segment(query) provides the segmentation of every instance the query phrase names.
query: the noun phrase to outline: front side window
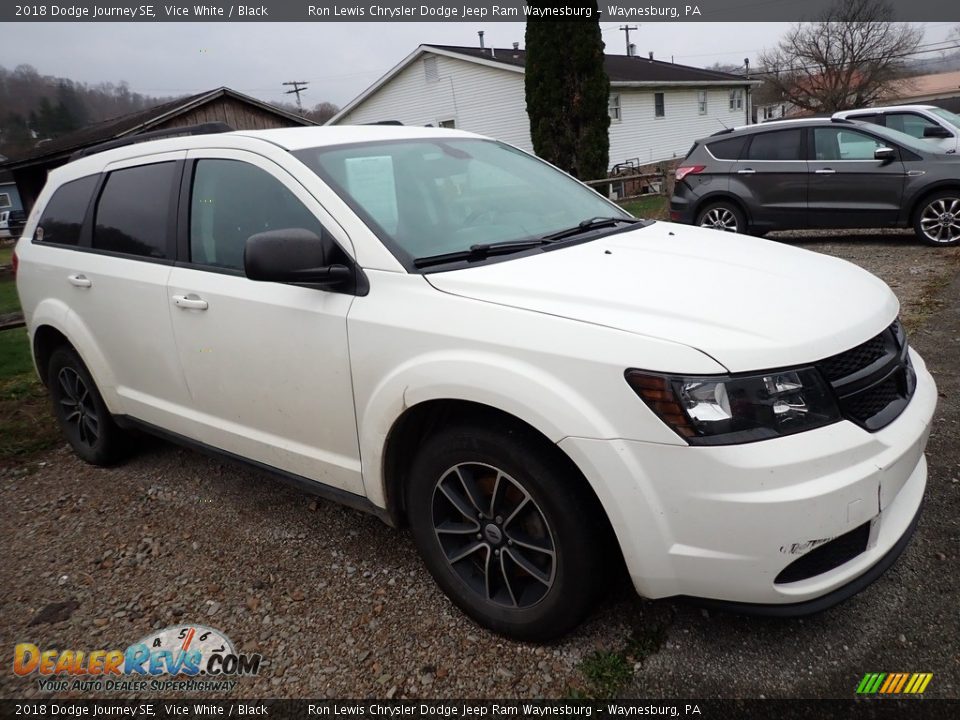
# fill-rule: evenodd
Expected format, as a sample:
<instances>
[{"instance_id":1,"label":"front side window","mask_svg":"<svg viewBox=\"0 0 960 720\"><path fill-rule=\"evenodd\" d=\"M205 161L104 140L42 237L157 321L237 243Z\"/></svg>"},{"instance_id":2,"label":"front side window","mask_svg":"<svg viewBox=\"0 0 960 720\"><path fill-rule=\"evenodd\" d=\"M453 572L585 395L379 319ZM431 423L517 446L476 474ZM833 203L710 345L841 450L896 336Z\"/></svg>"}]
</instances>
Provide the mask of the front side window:
<instances>
[{"instance_id":1,"label":"front side window","mask_svg":"<svg viewBox=\"0 0 960 720\"><path fill-rule=\"evenodd\" d=\"M38 241L57 244L75 246L79 243L82 225L93 193L96 187L98 176L90 176L64 184L56 190L44 209L36 230L35 236Z\"/></svg>"},{"instance_id":2,"label":"front side window","mask_svg":"<svg viewBox=\"0 0 960 720\"><path fill-rule=\"evenodd\" d=\"M298 151L294 154L333 188L357 213L399 259L409 266L414 259L467 250L478 244L539 238L599 216L629 219L629 215L603 197L541 161L514 148L489 140L433 138L323 147Z\"/></svg>"},{"instance_id":3,"label":"front side window","mask_svg":"<svg viewBox=\"0 0 960 720\"><path fill-rule=\"evenodd\" d=\"M262 169L241 161L216 159L198 160L194 171L190 210L190 259L192 263L235 270L242 270L245 243L250 236L263 232L282 229L305 229L321 237L324 231L318 219L277 179Z\"/></svg>"},{"instance_id":4,"label":"front side window","mask_svg":"<svg viewBox=\"0 0 960 720\"><path fill-rule=\"evenodd\" d=\"M111 172L107 179L97 205L92 245L94 249L160 259L168 257L167 253L170 222L170 201L176 176L177 162L165 162L122 169Z\"/></svg>"},{"instance_id":5,"label":"front side window","mask_svg":"<svg viewBox=\"0 0 960 720\"><path fill-rule=\"evenodd\" d=\"M619 121L622 119L621 110L621 99L619 94L610 94L608 102L608 110L611 120L615 121Z\"/></svg>"},{"instance_id":6,"label":"front side window","mask_svg":"<svg viewBox=\"0 0 960 720\"><path fill-rule=\"evenodd\" d=\"M841 160L874 160L875 150L884 146L881 142L870 136L856 131L838 128L814 128L814 145L815 159L820 161Z\"/></svg>"},{"instance_id":7,"label":"front side window","mask_svg":"<svg viewBox=\"0 0 960 720\"><path fill-rule=\"evenodd\" d=\"M697 92L698 102L698 112L702 115L707 113L707 90L701 90Z\"/></svg>"},{"instance_id":8,"label":"front side window","mask_svg":"<svg viewBox=\"0 0 960 720\"><path fill-rule=\"evenodd\" d=\"M802 130L798 129L792 129L763 133L753 136L746 158L750 160L773 161L790 161L801 160Z\"/></svg>"},{"instance_id":9,"label":"front side window","mask_svg":"<svg viewBox=\"0 0 960 720\"><path fill-rule=\"evenodd\" d=\"M916 138L920 139L924 138L924 132L926 128L935 128L940 126L936 123L918 114L905 112L903 113L888 113L886 121L887 127L904 133Z\"/></svg>"}]
</instances>

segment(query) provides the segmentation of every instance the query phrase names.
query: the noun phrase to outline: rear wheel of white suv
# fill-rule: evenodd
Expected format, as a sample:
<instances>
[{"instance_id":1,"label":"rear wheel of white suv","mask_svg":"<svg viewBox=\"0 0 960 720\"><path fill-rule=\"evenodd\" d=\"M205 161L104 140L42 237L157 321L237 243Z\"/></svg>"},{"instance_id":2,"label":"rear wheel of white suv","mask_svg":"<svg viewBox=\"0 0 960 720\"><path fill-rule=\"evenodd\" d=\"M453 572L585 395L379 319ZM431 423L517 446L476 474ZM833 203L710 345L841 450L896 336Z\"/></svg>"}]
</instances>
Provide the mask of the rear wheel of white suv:
<instances>
[{"instance_id":1,"label":"rear wheel of white suv","mask_svg":"<svg viewBox=\"0 0 960 720\"><path fill-rule=\"evenodd\" d=\"M940 246L951 246L960 243L960 192L953 190L937 193L925 199L916 213L914 228L919 238L928 244Z\"/></svg>"},{"instance_id":2,"label":"rear wheel of white suv","mask_svg":"<svg viewBox=\"0 0 960 720\"><path fill-rule=\"evenodd\" d=\"M747 231L745 218L741 209L731 202L719 201L704 206L697 215L696 224L701 227L737 233L743 233Z\"/></svg>"},{"instance_id":3,"label":"rear wheel of white suv","mask_svg":"<svg viewBox=\"0 0 960 720\"><path fill-rule=\"evenodd\" d=\"M124 453L124 434L116 425L85 365L73 349L63 346L52 352L48 366L47 382L53 403L53 409L61 430L75 452L86 462L97 465L109 465L121 458Z\"/></svg>"},{"instance_id":4,"label":"rear wheel of white suv","mask_svg":"<svg viewBox=\"0 0 960 720\"><path fill-rule=\"evenodd\" d=\"M431 574L443 590L464 612L491 630L518 639L542 641L564 634L586 615L607 578L610 561L606 520L598 513L596 499L561 460L541 446L542 438L521 428L493 430L483 426L463 425L443 430L428 439L417 454L407 491L407 511L415 542Z\"/></svg>"}]
</instances>

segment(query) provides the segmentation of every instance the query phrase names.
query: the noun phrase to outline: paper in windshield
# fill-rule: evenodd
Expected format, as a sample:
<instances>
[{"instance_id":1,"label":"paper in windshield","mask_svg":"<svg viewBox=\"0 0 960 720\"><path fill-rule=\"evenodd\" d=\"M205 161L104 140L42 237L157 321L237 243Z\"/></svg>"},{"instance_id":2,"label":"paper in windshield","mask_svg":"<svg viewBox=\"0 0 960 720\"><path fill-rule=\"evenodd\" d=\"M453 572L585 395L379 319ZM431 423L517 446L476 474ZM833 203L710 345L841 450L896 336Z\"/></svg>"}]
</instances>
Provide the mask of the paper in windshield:
<instances>
[{"instance_id":1,"label":"paper in windshield","mask_svg":"<svg viewBox=\"0 0 960 720\"><path fill-rule=\"evenodd\" d=\"M348 158L345 161L348 191L358 204L379 224L389 233L393 233L397 230L398 217L397 197L392 156L373 156L372 157Z\"/></svg>"}]
</instances>

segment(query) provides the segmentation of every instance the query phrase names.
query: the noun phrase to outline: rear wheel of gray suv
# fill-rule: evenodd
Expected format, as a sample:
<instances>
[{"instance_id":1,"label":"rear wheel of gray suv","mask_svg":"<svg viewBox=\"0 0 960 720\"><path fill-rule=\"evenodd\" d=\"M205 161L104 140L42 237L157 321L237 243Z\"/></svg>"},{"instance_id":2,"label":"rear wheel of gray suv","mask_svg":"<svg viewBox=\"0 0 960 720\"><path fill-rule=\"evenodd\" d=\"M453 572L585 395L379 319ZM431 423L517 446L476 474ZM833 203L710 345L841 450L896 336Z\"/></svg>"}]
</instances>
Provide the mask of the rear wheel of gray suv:
<instances>
[{"instance_id":1,"label":"rear wheel of gray suv","mask_svg":"<svg viewBox=\"0 0 960 720\"><path fill-rule=\"evenodd\" d=\"M542 438L521 428L499 427L495 430L479 425L465 424L446 429L432 436L421 446L413 465L407 491L407 514L415 542L429 571L443 591L467 614L491 630L517 639L543 641L562 635L585 617L609 573L606 523L584 481L543 445Z\"/></svg>"},{"instance_id":2,"label":"rear wheel of gray suv","mask_svg":"<svg viewBox=\"0 0 960 720\"><path fill-rule=\"evenodd\" d=\"M96 465L109 465L121 458L124 453L124 434L116 425L84 363L71 348L64 346L53 351L49 361L47 381L53 403L54 414L64 435L77 455L87 462Z\"/></svg>"},{"instance_id":3,"label":"rear wheel of gray suv","mask_svg":"<svg viewBox=\"0 0 960 720\"><path fill-rule=\"evenodd\" d=\"M740 208L729 202L721 201L708 204L700 210L697 217L696 224L701 227L731 232L746 233L746 223L744 215Z\"/></svg>"},{"instance_id":4,"label":"rear wheel of gray suv","mask_svg":"<svg viewBox=\"0 0 960 720\"><path fill-rule=\"evenodd\" d=\"M951 246L960 243L960 191L944 191L935 194L925 199L916 214L914 228L919 238L928 244L942 246Z\"/></svg>"}]
</instances>

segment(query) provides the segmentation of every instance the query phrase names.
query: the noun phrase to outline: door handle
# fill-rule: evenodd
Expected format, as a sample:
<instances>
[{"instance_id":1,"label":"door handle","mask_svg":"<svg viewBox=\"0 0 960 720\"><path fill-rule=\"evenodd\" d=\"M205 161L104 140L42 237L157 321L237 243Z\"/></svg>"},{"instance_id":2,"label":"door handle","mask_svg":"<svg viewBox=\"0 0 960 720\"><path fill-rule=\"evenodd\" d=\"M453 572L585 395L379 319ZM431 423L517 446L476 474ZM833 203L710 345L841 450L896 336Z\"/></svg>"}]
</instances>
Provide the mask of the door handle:
<instances>
[{"instance_id":1,"label":"door handle","mask_svg":"<svg viewBox=\"0 0 960 720\"><path fill-rule=\"evenodd\" d=\"M815 170L816 175L817 174L836 174L835 170L831 168L822 168L824 169L819 169Z\"/></svg>"},{"instance_id":2,"label":"door handle","mask_svg":"<svg viewBox=\"0 0 960 720\"><path fill-rule=\"evenodd\" d=\"M182 309L204 310L208 310L208 302L196 295L192 293L188 295L177 295L173 296L173 301L176 306Z\"/></svg>"},{"instance_id":3,"label":"door handle","mask_svg":"<svg viewBox=\"0 0 960 720\"><path fill-rule=\"evenodd\" d=\"M746 168L748 169L742 169L737 171L737 174L746 175L751 175L756 174L755 170L751 168Z\"/></svg>"},{"instance_id":4,"label":"door handle","mask_svg":"<svg viewBox=\"0 0 960 720\"><path fill-rule=\"evenodd\" d=\"M82 288L90 288L92 285L92 281L82 274L72 274L67 277L69 283L75 287Z\"/></svg>"}]
</instances>

